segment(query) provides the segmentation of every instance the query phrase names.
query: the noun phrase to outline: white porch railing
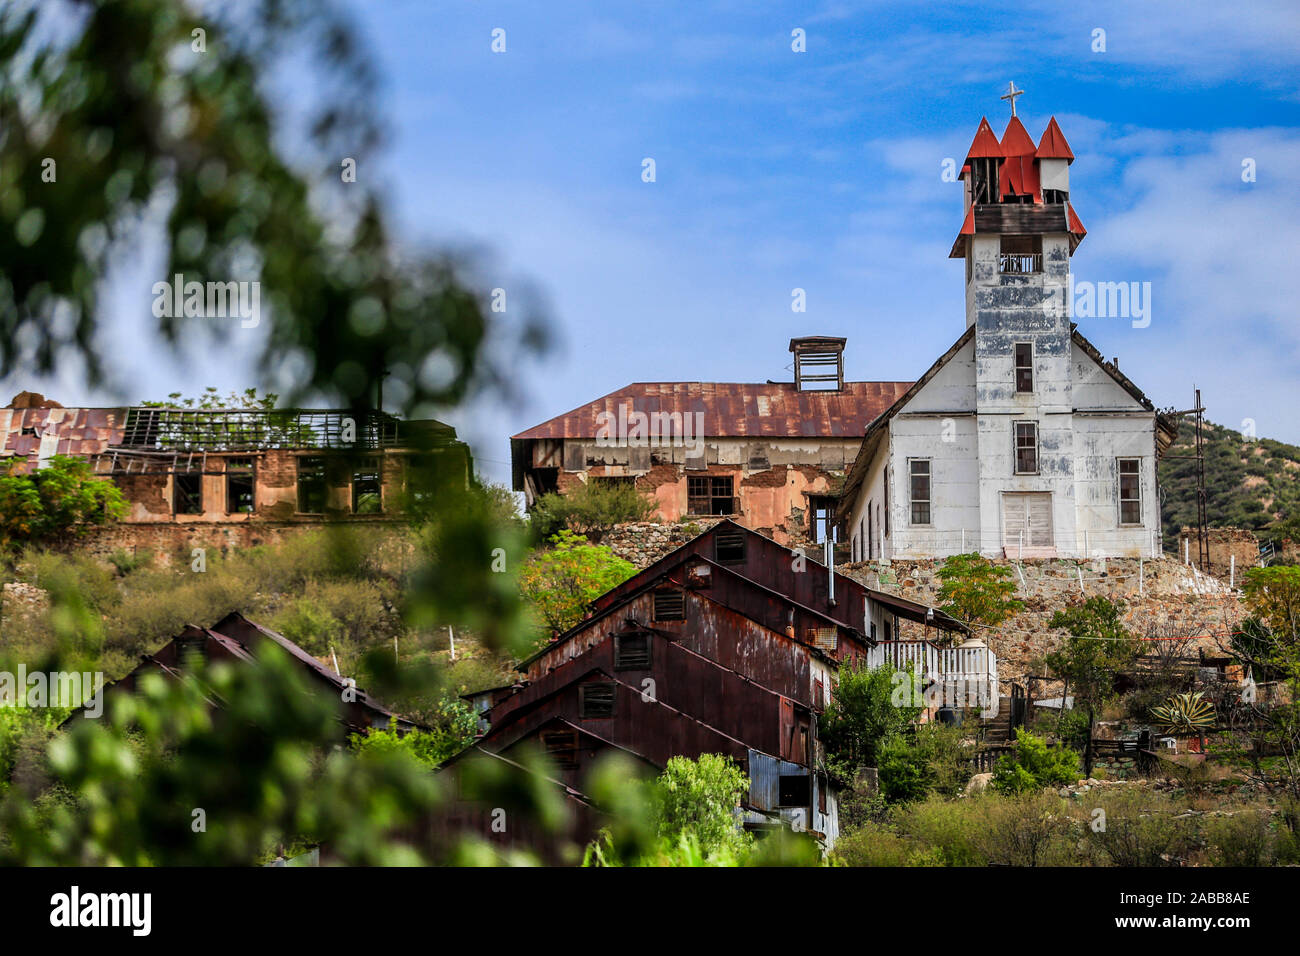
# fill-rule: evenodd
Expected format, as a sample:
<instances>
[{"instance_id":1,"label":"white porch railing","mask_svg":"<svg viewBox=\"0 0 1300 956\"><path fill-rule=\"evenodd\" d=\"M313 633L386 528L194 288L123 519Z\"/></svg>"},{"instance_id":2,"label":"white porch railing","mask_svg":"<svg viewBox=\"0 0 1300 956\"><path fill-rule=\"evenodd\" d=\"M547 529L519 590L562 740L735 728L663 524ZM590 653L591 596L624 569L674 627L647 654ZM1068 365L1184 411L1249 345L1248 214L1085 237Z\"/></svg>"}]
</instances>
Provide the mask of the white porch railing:
<instances>
[{"instance_id":1,"label":"white porch railing","mask_svg":"<svg viewBox=\"0 0 1300 956\"><path fill-rule=\"evenodd\" d=\"M888 666L896 670L905 670L910 663L924 684L942 684L943 698L983 703L982 716L988 719L997 715L999 700L998 670L996 654L982 641L974 639L956 647L941 648L928 641L919 640L888 641L879 643L866 655L870 667Z\"/></svg>"}]
</instances>

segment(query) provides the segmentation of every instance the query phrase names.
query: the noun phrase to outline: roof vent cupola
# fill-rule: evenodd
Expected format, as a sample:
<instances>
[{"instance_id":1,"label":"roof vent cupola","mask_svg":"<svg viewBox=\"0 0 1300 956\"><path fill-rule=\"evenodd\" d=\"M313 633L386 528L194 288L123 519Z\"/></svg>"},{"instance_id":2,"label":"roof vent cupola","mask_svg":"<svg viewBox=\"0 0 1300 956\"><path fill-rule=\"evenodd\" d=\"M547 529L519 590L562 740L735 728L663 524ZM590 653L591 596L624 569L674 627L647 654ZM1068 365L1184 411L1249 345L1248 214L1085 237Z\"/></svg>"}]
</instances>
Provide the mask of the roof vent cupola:
<instances>
[{"instance_id":1,"label":"roof vent cupola","mask_svg":"<svg viewBox=\"0 0 1300 956\"><path fill-rule=\"evenodd\" d=\"M794 355L795 386L797 390L843 391L844 385L843 350L847 339L840 337L811 336L790 339L789 349Z\"/></svg>"}]
</instances>

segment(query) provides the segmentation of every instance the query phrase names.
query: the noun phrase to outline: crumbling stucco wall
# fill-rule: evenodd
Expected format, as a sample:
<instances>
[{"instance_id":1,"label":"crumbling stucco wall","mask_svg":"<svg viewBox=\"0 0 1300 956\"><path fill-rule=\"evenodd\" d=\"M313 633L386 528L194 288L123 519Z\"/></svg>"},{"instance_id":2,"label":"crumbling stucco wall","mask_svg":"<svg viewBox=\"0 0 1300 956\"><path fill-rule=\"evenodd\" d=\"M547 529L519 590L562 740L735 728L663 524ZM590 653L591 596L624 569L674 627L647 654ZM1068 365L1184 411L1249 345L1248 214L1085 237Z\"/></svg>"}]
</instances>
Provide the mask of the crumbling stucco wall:
<instances>
[{"instance_id":1,"label":"crumbling stucco wall","mask_svg":"<svg viewBox=\"0 0 1300 956\"><path fill-rule=\"evenodd\" d=\"M656 500L658 520L669 523L706 516L690 513L688 489L691 477L730 477L733 496L739 500L739 513L733 516L738 522L788 545L806 541L809 529L809 496L834 496L842 484L846 468L856 454L859 440L826 439L754 441L739 439L707 439L700 444L702 454L691 456L685 446L631 447L624 445L598 446L591 442L565 441L561 451L538 442L534 450L534 466L561 458L565 464L556 475L557 488L563 495L591 479L633 477L637 489Z\"/></svg>"}]
</instances>

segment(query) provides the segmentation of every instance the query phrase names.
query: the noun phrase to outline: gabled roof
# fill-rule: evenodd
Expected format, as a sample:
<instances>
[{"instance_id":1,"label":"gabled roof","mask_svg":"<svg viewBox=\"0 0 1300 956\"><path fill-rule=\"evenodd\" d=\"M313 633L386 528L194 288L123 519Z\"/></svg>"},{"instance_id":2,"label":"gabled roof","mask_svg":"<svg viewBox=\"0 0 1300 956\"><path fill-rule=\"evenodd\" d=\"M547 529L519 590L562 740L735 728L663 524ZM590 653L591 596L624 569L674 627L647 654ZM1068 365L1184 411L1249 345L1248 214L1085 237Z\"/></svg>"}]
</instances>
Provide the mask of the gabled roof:
<instances>
[{"instance_id":1,"label":"gabled roof","mask_svg":"<svg viewBox=\"0 0 1300 956\"><path fill-rule=\"evenodd\" d=\"M1049 123L1040 140L1035 154L1038 159L1065 159L1070 163L1074 161L1074 156L1054 116L1050 118Z\"/></svg>"},{"instance_id":2,"label":"gabled roof","mask_svg":"<svg viewBox=\"0 0 1300 956\"><path fill-rule=\"evenodd\" d=\"M601 427L601 414L617 415L620 407L636 412L690 415L703 414L703 437L858 438L867 424L911 384L906 382L846 382L842 391L797 390L793 383L636 382L512 436L512 441L540 439L594 439Z\"/></svg>"},{"instance_id":3,"label":"gabled roof","mask_svg":"<svg viewBox=\"0 0 1300 956\"><path fill-rule=\"evenodd\" d=\"M874 643L857 628L834 615L809 605L734 568L718 564L702 552L701 544L723 530L743 532L760 547L767 547L785 563L789 564L790 550L764 535L728 519L724 519L591 602L592 616L580 622L519 665L519 670L526 670L528 665L651 588L678 567L690 561L698 561L709 565L715 574L729 575L754 590L775 596L801 611L857 635L858 639L868 644ZM900 616L916 621L927 621L946 630L969 631L963 623L935 609L931 618L931 609L925 605L900 599L896 595L870 588L850 577L835 571L836 595L859 594L888 605ZM809 569L803 575L825 574L825 568L818 566L818 570ZM836 612L841 613L848 602L841 599ZM731 608L735 612L752 619L743 609ZM797 637L789 640L808 646Z\"/></svg>"},{"instance_id":4,"label":"gabled roof","mask_svg":"<svg viewBox=\"0 0 1300 956\"><path fill-rule=\"evenodd\" d=\"M140 664L121 679L105 686L106 693L135 689L139 677L145 672L157 669L171 679L183 679L185 672L157 658L180 658L180 642L197 640L210 643L205 649L205 655L216 653L219 657L224 655L244 663L255 663L257 656L256 640L263 639L280 647L318 679L330 687L330 692L342 692L346 687L355 697L355 703L349 705L387 720L396 718L401 726L414 727L412 722L392 713L359 688L355 687L293 642L279 634L249 620L237 611L228 614L210 628L188 625L153 654L144 656ZM87 705L83 705L69 719L79 715Z\"/></svg>"},{"instance_id":5,"label":"gabled roof","mask_svg":"<svg viewBox=\"0 0 1300 956\"><path fill-rule=\"evenodd\" d=\"M938 373L974 335L976 326L972 323L945 353L888 409L871 424L850 470L839 498L839 502L852 502L855 492L865 478L866 471L874 455L874 450L880 436L889 423L927 383L933 379ZM1072 324L1072 342L1091 358L1127 393L1149 412L1156 408L1147 396L1111 362L1107 362L1098 350L1078 330L1076 324ZM1167 427L1160 415L1156 419L1163 429Z\"/></svg>"}]
</instances>

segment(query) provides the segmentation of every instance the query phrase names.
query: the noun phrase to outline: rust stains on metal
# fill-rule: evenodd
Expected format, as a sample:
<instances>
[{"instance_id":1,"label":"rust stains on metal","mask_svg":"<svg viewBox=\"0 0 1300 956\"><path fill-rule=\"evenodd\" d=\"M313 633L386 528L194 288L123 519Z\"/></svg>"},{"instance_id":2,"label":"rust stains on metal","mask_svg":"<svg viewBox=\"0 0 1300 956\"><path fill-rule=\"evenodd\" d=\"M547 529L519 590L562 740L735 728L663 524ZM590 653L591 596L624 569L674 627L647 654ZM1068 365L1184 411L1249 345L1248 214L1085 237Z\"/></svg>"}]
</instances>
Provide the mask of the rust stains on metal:
<instances>
[{"instance_id":1,"label":"rust stains on metal","mask_svg":"<svg viewBox=\"0 0 1300 956\"><path fill-rule=\"evenodd\" d=\"M602 413L617 417L621 407L627 412L703 415L703 437L821 438L860 438L869 423L909 388L911 382L846 382L840 391L798 390L793 383L754 384L691 382L634 383L513 436L514 440L595 438Z\"/></svg>"}]
</instances>

